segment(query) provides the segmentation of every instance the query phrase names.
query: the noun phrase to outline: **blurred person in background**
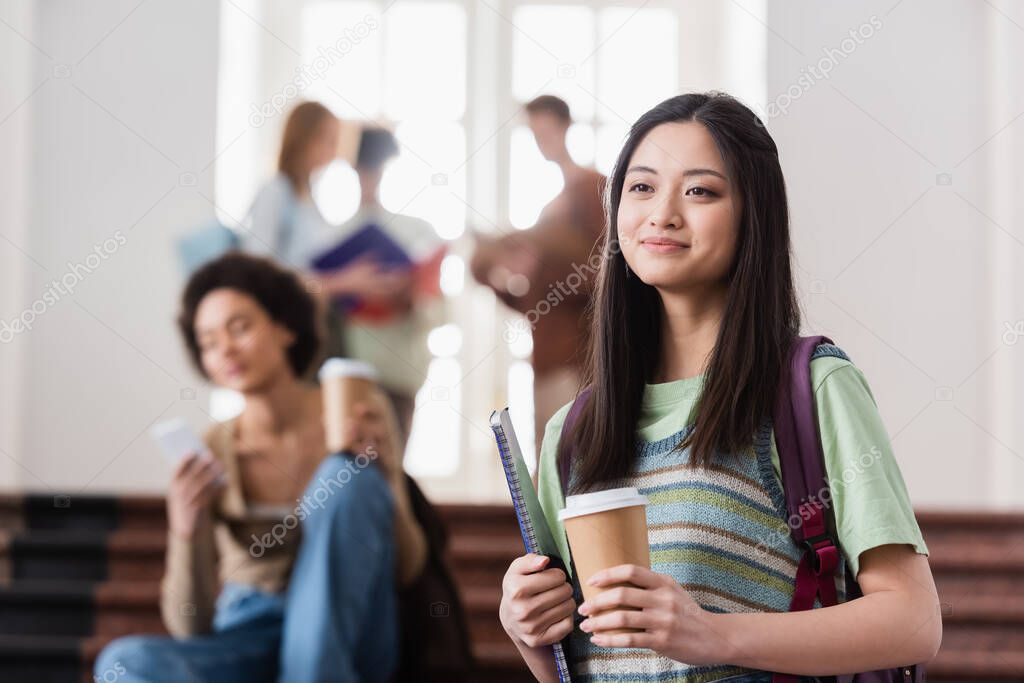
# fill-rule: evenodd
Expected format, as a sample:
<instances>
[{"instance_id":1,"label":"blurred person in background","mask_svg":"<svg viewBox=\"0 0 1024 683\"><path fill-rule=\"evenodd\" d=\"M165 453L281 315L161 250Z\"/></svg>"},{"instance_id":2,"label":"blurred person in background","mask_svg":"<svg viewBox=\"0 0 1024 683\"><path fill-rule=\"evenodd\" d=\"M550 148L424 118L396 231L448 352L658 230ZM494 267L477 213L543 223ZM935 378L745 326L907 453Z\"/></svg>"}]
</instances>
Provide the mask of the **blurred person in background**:
<instances>
[{"instance_id":1,"label":"blurred person in background","mask_svg":"<svg viewBox=\"0 0 1024 683\"><path fill-rule=\"evenodd\" d=\"M558 165L564 180L562 191L544 207L535 225L524 231L515 231L501 237L480 236L470 266L475 279L493 289L499 300L527 317L525 327L511 326L504 337L526 333L529 326L533 336L534 404L535 444L540 445L545 424L558 408L574 396L577 389L589 333L584 314L596 274L586 270L595 244L602 233L604 221L602 198L606 178L596 170L578 165L569 153L565 139L572 121L568 104L553 95L541 95L525 105L529 127L544 158Z\"/></svg>"},{"instance_id":2,"label":"blurred person in background","mask_svg":"<svg viewBox=\"0 0 1024 683\"><path fill-rule=\"evenodd\" d=\"M406 278L401 287L396 287L389 311L383 315L367 315L353 313L346 317L337 340L329 339L328 345L331 350L341 349L346 356L369 362L378 369L380 384L387 392L396 410L404 439L408 437L411 427L416 394L426 378L430 360L426 342L427 333L443 321L443 306L437 281L445 244L428 222L419 218L387 211L380 202L380 188L386 165L399 154L399 146L391 131L378 127L365 127L361 136L355 165L360 187L360 204L355 214L342 224L335 234L340 241L372 225L378 228L406 254L414 264L434 264L414 267L422 276Z\"/></svg>"},{"instance_id":3,"label":"blurred person in background","mask_svg":"<svg viewBox=\"0 0 1024 683\"><path fill-rule=\"evenodd\" d=\"M313 258L337 241L338 229L324 218L312 197L311 180L339 156L343 132L342 122L323 104L316 102L302 102L293 109L286 120L278 157L278 171L258 192L247 215L241 248L249 253L271 257L302 274L310 291L321 294L325 298L351 296L384 304L401 303L407 296L410 278L405 274L384 268L369 258L360 259L328 273L313 273L310 269ZM332 344L339 336L332 331L339 327L339 322L329 307L326 320L328 354L341 355Z\"/></svg>"},{"instance_id":4,"label":"blurred person in background","mask_svg":"<svg viewBox=\"0 0 1024 683\"><path fill-rule=\"evenodd\" d=\"M402 473L397 423L387 397L379 390L350 424L353 452L326 453L321 390L300 380L318 354L319 339L316 306L298 278L269 261L235 252L209 263L192 276L184 292L179 324L186 348L202 375L245 396L245 408L238 417L216 425L204 436L209 452L189 454L175 470L167 496L168 548L161 598L162 618L171 636L130 636L113 641L98 657L94 669L99 674L118 665L123 683L165 681L383 681L399 665L399 590L417 581L431 552L409 498L416 485Z\"/></svg>"}]
</instances>

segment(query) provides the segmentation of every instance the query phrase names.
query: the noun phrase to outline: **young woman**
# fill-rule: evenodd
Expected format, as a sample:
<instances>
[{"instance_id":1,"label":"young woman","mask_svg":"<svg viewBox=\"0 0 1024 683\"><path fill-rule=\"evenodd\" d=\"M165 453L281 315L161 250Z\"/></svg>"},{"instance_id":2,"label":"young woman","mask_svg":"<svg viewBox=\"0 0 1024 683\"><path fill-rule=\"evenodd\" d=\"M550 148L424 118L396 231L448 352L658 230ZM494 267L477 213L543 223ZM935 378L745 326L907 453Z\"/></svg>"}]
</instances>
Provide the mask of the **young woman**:
<instances>
[{"instance_id":1,"label":"young woman","mask_svg":"<svg viewBox=\"0 0 1024 683\"><path fill-rule=\"evenodd\" d=\"M284 265L312 277L308 272L313 258L338 240L338 230L323 217L312 197L312 179L337 157L342 123L325 106L317 102L302 102L291 111L285 124L278 157L278 172L259 190L248 213L243 248L250 253L272 257ZM331 296L354 295L364 299L387 301L400 300L408 296L409 278L403 274L384 270L371 260L363 259L332 272L315 276L321 292Z\"/></svg>"},{"instance_id":2,"label":"young woman","mask_svg":"<svg viewBox=\"0 0 1024 683\"><path fill-rule=\"evenodd\" d=\"M426 560L427 544L411 509L399 457L397 423L383 392L379 392L350 425L352 452L326 454L320 390L297 380L318 355L315 305L297 278L264 259L231 253L198 270L186 287L179 323L187 347L200 372L217 385L234 389L245 396L245 408L237 418L213 427L205 438L211 455L191 454L174 472L167 498L169 530L166 571L162 586L161 610L171 638L155 636L127 637L112 642L94 664L98 679L115 670L123 683L199 681L383 681L398 663L397 589L414 581Z\"/></svg>"},{"instance_id":3,"label":"young woman","mask_svg":"<svg viewBox=\"0 0 1024 683\"><path fill-rule=\"evenodd\" d=\"M540 681L557 681L548 645L569 636L569 660L578 681L770 681L772 671L812 678L928 661L941 641L941 620L927 553L882 421L863 374L839 352L815 354L811 377L832 499L833 531L864 596L832 607L788 613L800 551L790 537L770 418L782 362L801 325L791 275L787 199L775 144L753 112L726 94L686 94L661 103L636 121L616 163L606 197L608 224L594 310L593 337L586 383L592 388L574 425L560 439L569 406L563 407L547 424L539 466L539 496L567 566L570 552L557 513L564 504L557 459L569 457L569 493L636 485L648 498L647 516L652 569L625 564L599 572L590 582L600 587L626 583L577 606L564 574L534 554L515 559L505 576L500 614L506 630ZM609 634L626 626L637 631Z\"/></svg>"}]
</instances>

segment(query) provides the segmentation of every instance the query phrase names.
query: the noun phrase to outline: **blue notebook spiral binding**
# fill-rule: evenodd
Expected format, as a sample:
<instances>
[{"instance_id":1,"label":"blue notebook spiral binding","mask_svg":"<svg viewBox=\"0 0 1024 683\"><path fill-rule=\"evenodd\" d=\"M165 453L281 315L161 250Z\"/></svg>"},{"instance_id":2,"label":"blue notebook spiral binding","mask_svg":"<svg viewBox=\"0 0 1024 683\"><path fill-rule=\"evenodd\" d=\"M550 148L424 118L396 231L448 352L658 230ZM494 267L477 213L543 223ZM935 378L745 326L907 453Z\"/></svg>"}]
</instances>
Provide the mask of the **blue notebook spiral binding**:
<instances>
[{"instance_id":1,"label":"blue notebook spiral binding","mask_svg":"<svg viewBox=\"0 0 1024 683\"><path fill-rule=\"evenodd\" d=\"M559 556L551 533L543 517L543 512L529 476L507 408L491 413L490 425L494 434L526 552L549 556L549 568L556 567L566 571L564 564ZM552 644L552 648L560 683L571 683L568 663L562 642Z\"/></svg>"}]
</instances>

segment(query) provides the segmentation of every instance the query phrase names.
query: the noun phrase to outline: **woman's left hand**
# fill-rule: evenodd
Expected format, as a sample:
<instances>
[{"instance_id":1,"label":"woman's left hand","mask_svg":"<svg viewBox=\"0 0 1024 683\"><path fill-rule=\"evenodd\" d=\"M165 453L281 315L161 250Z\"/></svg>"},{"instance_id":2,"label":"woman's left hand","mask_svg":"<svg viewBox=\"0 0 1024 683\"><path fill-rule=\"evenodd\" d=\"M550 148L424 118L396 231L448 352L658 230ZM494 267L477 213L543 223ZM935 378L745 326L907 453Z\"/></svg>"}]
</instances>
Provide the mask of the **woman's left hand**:
<instances>
[{"instance_id":1,"label":"woman's left hand","mask_svg":"<svg viewBox=\"0 0 1024 683\"><path fill-rule=\"evenodd\" d=\"M727 663L729 645L720 625L715 622L715 614L704 609L671 577L634 564L615 566L597 573L590 580L591 584L600 587L612 586L579 606L579 612L587 618L579 625L584 632L593 632L592 641L597 646L648 648L663 656L692 665ZM632 633L610 634L601 632L621 628L643 629Z\"/></svg>"}]
</instances>

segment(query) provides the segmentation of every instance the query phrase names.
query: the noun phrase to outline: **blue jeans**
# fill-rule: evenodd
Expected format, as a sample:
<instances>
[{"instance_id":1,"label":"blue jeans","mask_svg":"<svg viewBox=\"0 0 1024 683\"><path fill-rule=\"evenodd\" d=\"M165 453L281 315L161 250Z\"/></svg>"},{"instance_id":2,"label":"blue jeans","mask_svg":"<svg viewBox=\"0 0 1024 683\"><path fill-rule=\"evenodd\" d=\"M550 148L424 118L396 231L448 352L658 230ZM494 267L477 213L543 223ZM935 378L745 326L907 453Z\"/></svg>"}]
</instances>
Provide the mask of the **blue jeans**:
<instances>
[{"instance_id":1,"label":"blue jeans","mask_svg":"<svg viewBox=\"0 0 1024 683\"><path fill-rule=\"evenodd\" d=\"M347 455L332 455L325 458L305 491L310 500L324 501L302 520L302 539L286 594L268 594L240 584L225 584L217 601L212 633L178 640L164 636L133 636L116 639L101 652L94 666L95 681L125 683L247 683L266 682L309 683L386 681L398 664L399 634L394 568L393 502L389 488L376 465L357 467Z\"/></svg>"}]
</instances>

